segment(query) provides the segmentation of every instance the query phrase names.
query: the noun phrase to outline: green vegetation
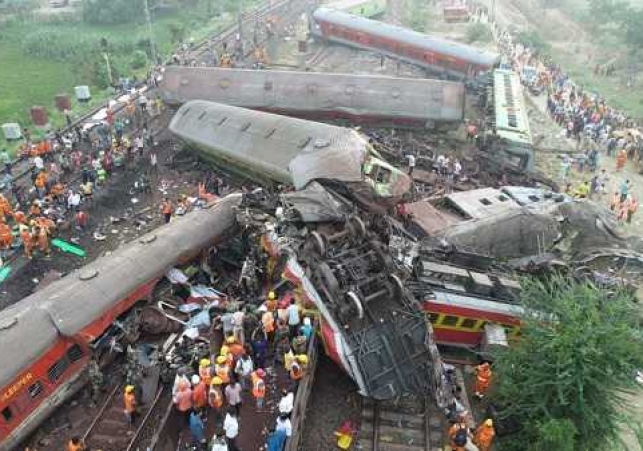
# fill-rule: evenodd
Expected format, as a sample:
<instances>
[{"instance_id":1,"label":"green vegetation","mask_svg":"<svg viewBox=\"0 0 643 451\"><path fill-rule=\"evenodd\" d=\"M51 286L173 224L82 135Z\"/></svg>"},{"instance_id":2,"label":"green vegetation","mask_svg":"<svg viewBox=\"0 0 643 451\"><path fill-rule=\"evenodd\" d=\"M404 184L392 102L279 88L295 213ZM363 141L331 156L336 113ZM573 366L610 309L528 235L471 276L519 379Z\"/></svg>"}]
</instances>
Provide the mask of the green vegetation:
<instances>
[{"instance_id":1,"label":"green vegetation","mask_svg":"<svg viewBox=\"0 0 643 451\"><path fill-rule=\"evenodd\" d=\"M403 21L411 29L418 32L425 32L429 30L433 18L432 15L432 11L428 3L421 0L407 0L406 16Z\"/></svg>"},{"instance_id":2,"label":"green vegetation","mask_svg":"<svg viewBox=\"0 0 643 451\"><path fill-rule=\"evenodd\" d=\"M54 96L61 93L73 94L74 86L89 85L93 97L90 106L101 102L113 92L109 85L108 71L103 49L107 49L113 80L118 82L118 77L144 77L153 60L150 50L149 37L142 6L144 0L100 0L101 5L127 4L127 20L124 21L120 11L101 9L98 17L86 14L45 16L41 14L22 12L18 14L12 9L0 28L0 123L17 122L24 126L30 126L29 107L37 105L47 108L53 126L63 125L64 117L54 109ZM155 1L148 0L152 11L153 33L158 53L166 59L182 40L198 41L224 27L234 24L233 12L237 11L237 1L229 0L215 4L213 0L163 1L163 8L154 6ZM72 115L78 115L87 110L88 104L78 105L74 101ZM260 0L244 0L244 8L251 8Z\"/></svg>"},{"instance_id":3,"label":"green vegetation","mask_svg":"<svg viewBox=\"0 0 643 451\"><path fill-rule=\"evenodd\" d=\"M493 37L488 25L479 22L468 25L466 32L466 39L469 44L476 42L483 43L487 43L492 41Z\"/></svg>"},{"instance_id":4,"label":"green vegetation","mask_svg":"<svg viewBox=\"0 0 643 451\"><path fill-rule=\"evenodd\" d=\"M634 379L635 370L643 365L643 341L639 326L639 317L633 296L625 292L599 289L589 283L561 277L547 283L530 280L525 282L522 297L526 312L522 319L525 323L521 340L514 346L500 354L495 366L497 383L495 397L502 407L500 416L518 421L522 427L521 431L502 440L502 450L523 451L527 442L530 450L589 451L613 449L623 420L629 412L624 396L636 387ZM635 423L634 418L628 418L631 425Z\"/></svg>"},{"instance_id":5,"label":"green vegetation","mask_svg":"<svg viewBox=\"0 0 643 451\"><path fill-rule=\"evenodd\" d=\"M526 31L520 32L517 38L520 43L533 49L540 53L548 53L551 49L551 45L545 41L542 37L536 30Z\"/></svg>"}]
</instances>

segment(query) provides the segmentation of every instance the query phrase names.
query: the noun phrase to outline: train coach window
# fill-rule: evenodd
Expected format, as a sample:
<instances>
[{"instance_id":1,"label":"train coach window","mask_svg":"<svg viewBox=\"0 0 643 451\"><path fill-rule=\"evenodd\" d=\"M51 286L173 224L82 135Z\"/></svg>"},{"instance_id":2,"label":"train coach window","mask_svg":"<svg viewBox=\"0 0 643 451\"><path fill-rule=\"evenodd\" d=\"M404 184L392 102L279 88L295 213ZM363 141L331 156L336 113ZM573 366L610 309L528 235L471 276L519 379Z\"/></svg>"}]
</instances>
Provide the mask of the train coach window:
<instances>
[{"instance_id":1,"label":"train coach window","mask_svg":"<svg viewBox=\"0 0 643 451\"><path fill-rule=\"evenodd\" d=\"M475 329L477 324L478 320L469 318L465 318L460 322L460 327L468 329Z\"/></svg>"},{"instance_id":2,"label":"train coach window","mask_svg":"<svg viewBox=\"0 0 643 451\"><path fill-rule=\"evenodd\" d=\"M6 422L10 422L12 420L13 416L13 415L12 411L10 407L6 407L6 408L2 410L2 416Z\"/></svg>"},{"instance_id":3,"label":"train coach window","mask_svg":"<svg viewBox=\"0 0 643 451\"><path fill-rule=\"evenodd\" d=\"M43 386L41 382L37 381L29 387L28 391L29 395L31 398L35 398L41 394L43 390Z\"/></svg>"},{"instance_id":4,"label":"train coach window","mask_svg":"<svg viewBox=\"0 0 643 451\"><path fill-rule=\"evenodd\" d=\"M66 355L61 358L55 364L50 367L48 371L48 375L49 381L53 383L61 377L64 372L68 367L70 363Z\"/></svg>"},{"instance_id":5,"label":"train coach window","mask_svg":"<svg viewBox=\"0 0 643 451\"><path fill-rule=\"evenodd\" d=\"M84 353L82 349L78 344L75 344L69 348L67 352L67 355L69 359L72 363L74 363L78 361L83 357Z\"/></svg>"},{"instance_id":6,"label":"train coach window","mask_svg":"<svg viewBox=\"0 0 643 451\"><path fill-rule=\"evenodd\" d=\"M441 325L446 326L456 326L458 322L459 318L456 316L445 315L442 320Z\"/></svg>"},{"instance_id":7,"label":"train coach window","mask_svg":"<svg viewBox=\"0 0 643 451\"><path fill-rule=\"evenodd\" d=\"M439 314L435 313L428 313L427 315L430 322L433 324L437 323L439 316Z\"/></svg>"}]
</instances>

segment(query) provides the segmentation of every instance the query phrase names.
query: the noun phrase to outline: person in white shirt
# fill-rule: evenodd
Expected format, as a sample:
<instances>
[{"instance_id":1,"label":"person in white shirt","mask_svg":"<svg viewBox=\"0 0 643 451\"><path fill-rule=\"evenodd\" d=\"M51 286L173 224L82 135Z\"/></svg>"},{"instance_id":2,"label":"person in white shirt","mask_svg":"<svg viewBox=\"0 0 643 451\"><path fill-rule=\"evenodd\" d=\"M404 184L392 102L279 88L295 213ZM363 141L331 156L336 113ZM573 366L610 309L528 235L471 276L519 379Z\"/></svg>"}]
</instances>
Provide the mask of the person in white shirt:
<instances>
[{"instance_id":1,"label":"person in white shirt","mask_svg":"<svg viewBox=\"0 0 643 451\"><path fill-rule=\"evenodd\" d=\"M239 451L236 441L239 431L239 425L235 408L229 408L224 421L223 428L225 432L226 440L228 447L228 451Z\"/></svg>"},{"instance_id":2,"label":"person in white shirt","mask_svg":"<svg viewBox=\"0 0 643 451\"><path fill-rule=\"evenodd\" d=\"M287 415L283 414L282 414L277 418L276 423L275 431L279 431L282 430L286 433L286 437L290 437L292 433L292 427L291 422Z\"/></svg>"},{"instance_id":3,"label":"person in white shirt","mask_svg":"<svg viewBox=\"0 0 643 451\"><path fill-rule=\"evenodd\" d=\"M290 416L294 407L294 393L288 391L284 389L282 393L283 395L279 403L278 407L279 413L285 415Z\"/></svg>"},{"instance_id":4,"label":"person in white shirt","mask_svg":"<svg viewBox=\"0 0 643 451\"><path fill-rule=\"evenodd\" d=\"M67 199L67 205L69 210L72 211L76 211L78 208L81 202L81 198L80 194L70 190Z\"/></svg>"},{"instance_id":5,"label":"person in white shirt","mask_svg":"<svg viewBox=\"0 0 643 451\"><path fill-rule=\"evenodd\" d=\"M44 169L44 161L41 157L37 155L33 160L34 167L38 170L36 171L43 171Z\"/></svg>"},{"instance_id":6,"label":"person in white shirt","mask_svg":"<svg viewBox=\"0 0 643 451\"><path fill-rule=\"evenodd\" d=\"M412 153L407 155L408 163L408 175L411 177L414 170L414 168L416 164L416 160L415 156Z\"/></svg>"},{"instance_id":7,"label":"person in white shirt","mask_svg":"<svg viewBox=\"0 0 643 451\"><path fill-rule=\"evenodd\" d=\"M301 322L299 311L299 307L296 303L294 298L290 299L290 304L287 309L288 323L290 331L290 339L293 339L297 334L299 328L300 320Z\"/></svg>"}]
</instances>

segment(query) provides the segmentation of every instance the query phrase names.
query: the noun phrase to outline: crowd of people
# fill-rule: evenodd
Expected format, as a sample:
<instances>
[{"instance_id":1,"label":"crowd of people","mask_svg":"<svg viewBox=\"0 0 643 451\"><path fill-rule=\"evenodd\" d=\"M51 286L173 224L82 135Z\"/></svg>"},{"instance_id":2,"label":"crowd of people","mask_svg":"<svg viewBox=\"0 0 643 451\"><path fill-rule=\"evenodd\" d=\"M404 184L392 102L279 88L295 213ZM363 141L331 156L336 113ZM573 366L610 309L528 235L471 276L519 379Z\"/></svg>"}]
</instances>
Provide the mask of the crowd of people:
<instances>
[{"instance_id":1,"label":"crowd of people","mask_svg":"<svg viewBox=\"0 0 643 451\"><path fill-rule=\"evenodd\" d=\"M27 257L32 259L36 251L43 256L50 256L50 239L61 229L74 226L80 231L86 231L89 225L89 212L95 192L105 186L113 173L124 167L136 168L143 166L143 160L149 160L148 175L155 176L157 164L156 144L148 124L148 119L161 113L163 107L160 97L151 102L143 94L136 100L130 100L125 107L125 112L117 117L111 108L107 108L105 120L87 130L76 124L66 135L58 132L47 138L34 139L28 129L23 130L24 141L19 148L19 160L28 161L28 178L26 182L14 179L16 162L12 161L6 149L0 150L0 158L7 195L0 195L0 246L4 259L12 249L22 246Z\"/></svg>"}]
</instances>

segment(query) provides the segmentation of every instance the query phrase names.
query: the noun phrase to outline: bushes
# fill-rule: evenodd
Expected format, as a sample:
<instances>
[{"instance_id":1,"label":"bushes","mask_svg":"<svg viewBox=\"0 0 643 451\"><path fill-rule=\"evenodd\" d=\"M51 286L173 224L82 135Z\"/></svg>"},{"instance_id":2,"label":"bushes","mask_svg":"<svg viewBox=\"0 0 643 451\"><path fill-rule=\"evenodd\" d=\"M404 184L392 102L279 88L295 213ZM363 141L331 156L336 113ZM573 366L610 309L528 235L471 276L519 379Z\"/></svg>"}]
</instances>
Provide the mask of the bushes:
<instances>
[{"instance_id":1,"label":"bushes","mask_svg":"<svg viewBox=\"0 0 643 451\"><path fill-rule=\"evenodd\" d=\"M134 69L138 69L142 68L146 66L148 61L147 53L141 50L137 50L132 54L131 63L131 67Z\"/></svg>"},{"instance_id":2,"label":"bushes","mask_svg":"<svg viewBox=\"0 0 643 451\"><path fill-rule=\"evenodd\" d=\"M484 24L480 23L473 23L468 26L466 32L466 39L468 43L480 42L483 43L491 42L492 38L491 32L488 26Z\"/></svg>"},{"instance_id":3,"label":"bushes","mask_svg":"<svg viewBox=\"0 0 643 451\"><path fill-rule=\"evenodd\" d=\"M131 23L144 18L144 0L83 0L83 20L89 23L96 24L114 24ZM148 6L153 7L153 0L148 0Z\"/></svg>"},{"instance_id":4,"label":"bushes","mask_svg":"<svg viewBox=\"0 0 643 451\"><path fill-rule=\"evenodd\" d=\"M67 62L86 57L93 53L98 53L102 52L101 43L101 37L98 35L79 34L73 31L59 28L44 28L30 33L25 37L22 43L22 47L24 52L30 55L45 58L50 60ZM126 39L108 41L108 51L111 53L131 53L134 49L134 44Z\"/></svg>"}]
</instances>

